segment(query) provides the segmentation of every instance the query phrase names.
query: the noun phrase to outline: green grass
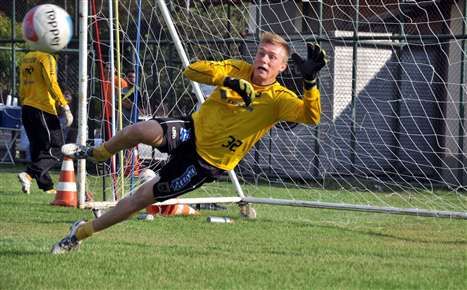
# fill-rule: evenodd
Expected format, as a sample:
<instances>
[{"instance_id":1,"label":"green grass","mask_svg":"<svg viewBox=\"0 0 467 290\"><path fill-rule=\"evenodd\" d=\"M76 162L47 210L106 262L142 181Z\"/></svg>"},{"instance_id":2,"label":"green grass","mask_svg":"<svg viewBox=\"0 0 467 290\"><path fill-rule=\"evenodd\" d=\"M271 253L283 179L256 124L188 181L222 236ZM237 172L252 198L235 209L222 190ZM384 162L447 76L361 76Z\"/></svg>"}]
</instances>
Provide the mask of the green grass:
<instances>
[{"instance_id":1,"label":"green grass","mask_svg":"<svg viewBox=\"0 0 467 290\"><path fill-rule=\"evenodd\" d=\"M467 281L467 221L411 217L326 210L263 206L257 204L258 219L253 221L241 220L236 205L229 206L228 212L202 212L201 216L191 217L159 218L152 222L143 222L132 219L102 232L83 242L81 249L68 255L54 256L49 254L50 246L67 233L70 222L82 218L92 218L90 211L48 205L53 197L40 192L34 184L31 195L21 194L15 175L20 167L0 167L0 289L465 289ZM207 215L227 215L235 220L235 224L211 224L206 222Z\"/></svg>"}]
</instances>

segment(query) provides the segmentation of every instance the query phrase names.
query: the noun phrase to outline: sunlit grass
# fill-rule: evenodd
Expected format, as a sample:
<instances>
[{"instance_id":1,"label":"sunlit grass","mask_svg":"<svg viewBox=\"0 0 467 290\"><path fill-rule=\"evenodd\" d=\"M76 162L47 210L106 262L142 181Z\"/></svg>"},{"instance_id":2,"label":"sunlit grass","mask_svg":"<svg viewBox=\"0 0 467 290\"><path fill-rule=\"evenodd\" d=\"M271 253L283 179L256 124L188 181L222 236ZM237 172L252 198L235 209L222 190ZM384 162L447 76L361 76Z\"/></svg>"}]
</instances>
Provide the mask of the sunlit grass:
<instances>
[{"instance_id":1,"label":"sunlit grass","mask_svg":"<svg viewBox=\"0 0 467 290\"><path fill-rule=\"evenodd\" d=\"M64 256L49 255L50 246L67 233L70 222L82 218L92 219L92 212L71 208L55 207L48 204L54 198L43 193L34 185L32 195L21 194L14 174L19 169L1 167L0 175L0 289L383 289L465 289L467 249L467 221L412 217L339 211L257 205L258 220L249 221L240 219L237 205L228 205L228 211L214 212L203 211L200 216L191 217L159 218L152 222L141 222L134 218L115 226L84 241L80 250ZM208 215L226 215L235 220L235 224L213 224L205 222Z\"/></svg>"}]
</instances>

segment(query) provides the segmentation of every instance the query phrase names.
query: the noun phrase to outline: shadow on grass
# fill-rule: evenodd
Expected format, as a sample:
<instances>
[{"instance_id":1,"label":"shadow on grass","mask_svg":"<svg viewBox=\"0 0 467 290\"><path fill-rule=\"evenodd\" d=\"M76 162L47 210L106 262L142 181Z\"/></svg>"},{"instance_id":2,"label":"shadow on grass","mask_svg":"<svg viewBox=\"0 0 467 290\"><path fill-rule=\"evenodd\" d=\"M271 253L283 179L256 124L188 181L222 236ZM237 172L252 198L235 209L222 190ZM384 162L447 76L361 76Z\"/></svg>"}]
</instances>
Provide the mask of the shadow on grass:
<instances>
[{"instance_id":1,"label":"shadow on grass","mask_svg":"<svg viewBox=\"0 0 467 290\"><path fill-rule=\"evenodd\" d=\"M407 242L419 243L432 244L442 244L463 245L467 245L467 239L463 240L431 240L423 238L400 236L381 232L377 232L373 230L362 230L336 225L324 225L316 223L289 220L285 221L281 221L269 219L262 219L263 222L269 222L275 224L284 224L284 227L288 225L293 224L299 228L306 228L310 227L329 230L330 229L336 230L341 232L357 234L376 237L387 238Z\"/></svg>"},{"instance_id":2,"label":"shadow on grass","mask_svg":"<svg viewBox=\"0 0 467 290\"><path fill-rule=\"evenodd\" d=\"M46 254L49 254L49 252L45 252L40 250L35 251L27 250L14 250L2 249L4 250L0 250L0 257L12 257L31 256L42 256Z\"/></svg>"},{"instance_id":3,"label":"shadow on grass","mask_svg":"<svg viewBox=\"0 0 467 290\"><path fill-rule=\"evenodd\" d=\"M436 241L424 239L420 239L403 237L383 233L379 232L369 231L356 231L352 230L352 232L355 232L372 236L387 238L396 239L402 241L419 243L434 244L442 244L463 245L467 245L467 240L452 240Z\"/></svg>"}]
</instances>

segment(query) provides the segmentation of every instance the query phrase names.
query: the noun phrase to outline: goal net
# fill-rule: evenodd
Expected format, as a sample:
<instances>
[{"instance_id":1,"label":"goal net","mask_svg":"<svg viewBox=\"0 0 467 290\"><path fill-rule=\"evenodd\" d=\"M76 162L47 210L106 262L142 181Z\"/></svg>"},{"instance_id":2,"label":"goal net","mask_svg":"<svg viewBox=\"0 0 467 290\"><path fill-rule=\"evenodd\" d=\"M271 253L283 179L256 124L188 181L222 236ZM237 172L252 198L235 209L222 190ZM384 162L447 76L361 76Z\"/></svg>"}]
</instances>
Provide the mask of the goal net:
<instances>
[{"instance_id":1,"label":"goal net","mask_svg":"<svg viewBox=\"0 0 467 290\"><path fill-rule=\"evenodd\" d=\"M319 83L323 113L319 126L285 123L278 123L253 149L231 174L184 197L237 197L241 188L240 197L245 202L388 212L393 213L467 218L467 210L464 131L465 40L466 26L461 5L455 1L362 1L358 4L340 1L118 1L118 10L112 1L93 1L89 2L89 43L88 64L90 80L88 93L89 143L101 142L114 134L122 126L155 116L176 117L192 113L200 103L199 91L207 98L212 88L202 84L199 88L181 75L185 64L181 48L189 61L238 58L253 62L260 34L265 31L272 31L284 36L293 51L306 57L306 42L318 42L326 50L330 61L320 74ZM168 157L148 146L139 146L112 161L101 165L87 164L86 188L105 193L105 199L117 198L135 185L140 168L150 167L157 171ZM133 104L133 114L124 113L120 99L127 89L121 80L131 72L135 72L139 97ZM303 92L300 75L291 61L287 70L279 76L279 81L300 96ZM179 48L171 30L171 24L182 44ZM165 17L160 7L166 7L170 17ZM238 178L238 187L231 183L232 176Z\"/></svg>"}]
</instances>

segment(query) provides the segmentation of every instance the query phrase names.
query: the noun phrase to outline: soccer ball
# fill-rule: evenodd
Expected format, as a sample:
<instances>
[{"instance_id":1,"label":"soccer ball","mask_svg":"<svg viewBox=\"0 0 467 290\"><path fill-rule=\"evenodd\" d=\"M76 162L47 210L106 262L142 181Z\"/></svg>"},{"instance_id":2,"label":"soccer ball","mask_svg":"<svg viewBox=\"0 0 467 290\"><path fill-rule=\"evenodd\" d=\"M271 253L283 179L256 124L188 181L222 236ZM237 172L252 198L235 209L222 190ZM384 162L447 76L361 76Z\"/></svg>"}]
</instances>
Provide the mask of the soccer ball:
<instances>
[{"instance_id":1,"label":"soccer ball","mask_svg":"<svg viewBox=\"0 0 467 290\"><path fill-rule=\"evenodd\" d=\"M60 51L62 49L67 46L72 36L72 20L68 13L60 7L52 4L42 4L34 7L28 11L23 20L22 26L23 30L23 37L33 50L38 50L51 53Z\"/></svg>"}]
</instances>

